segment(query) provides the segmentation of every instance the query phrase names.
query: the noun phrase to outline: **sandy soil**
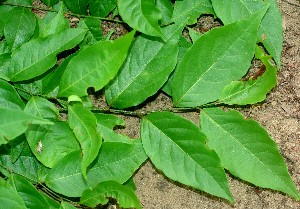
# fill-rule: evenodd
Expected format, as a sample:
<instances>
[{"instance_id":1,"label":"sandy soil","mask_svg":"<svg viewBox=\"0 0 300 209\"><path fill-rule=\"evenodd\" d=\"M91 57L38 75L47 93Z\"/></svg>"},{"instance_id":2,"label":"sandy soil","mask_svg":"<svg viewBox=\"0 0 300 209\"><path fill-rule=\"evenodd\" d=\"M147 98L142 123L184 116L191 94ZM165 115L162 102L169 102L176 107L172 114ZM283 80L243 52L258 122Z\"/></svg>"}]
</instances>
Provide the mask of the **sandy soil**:
<instances>
[{"instance_id":1,"label":"sandy soil","mask_svg":"<svg viewBox=\"0 0 300 209\"><path fill-rule=\"evenodd\" d=\"M271 136L277 143L281 152L285 159L291 175L299 191L300 189L300 86L300 3L296 0L280 0L279 3L283 18L284 26L284 48L282 56L282 68L278 75L278 85L268 96L266 102L242 110L246 117L250 117L260 122L268 131ZM251 209L300 208L300 203L289 197L281 193L265 189L258 188L235 178L228 174L230 188L236 202L232 205L225 201L198 191L192 189L171 181L162 175L159 171L155 170L151 163L147 162L138 171L134 179L137 185L137 192L144 209L200 209L237 208L242 209L247 208ZM147 105L147 109L157 109L166 105L170 105L170 99L163 94L159 94L154 100ZM131 136L138 137L139 131L139 127L137 127L137 119L126 119L127 125L127 131ZM198 124L199 115L194 113L184 115Z\"/></svg>"}]
</instances>

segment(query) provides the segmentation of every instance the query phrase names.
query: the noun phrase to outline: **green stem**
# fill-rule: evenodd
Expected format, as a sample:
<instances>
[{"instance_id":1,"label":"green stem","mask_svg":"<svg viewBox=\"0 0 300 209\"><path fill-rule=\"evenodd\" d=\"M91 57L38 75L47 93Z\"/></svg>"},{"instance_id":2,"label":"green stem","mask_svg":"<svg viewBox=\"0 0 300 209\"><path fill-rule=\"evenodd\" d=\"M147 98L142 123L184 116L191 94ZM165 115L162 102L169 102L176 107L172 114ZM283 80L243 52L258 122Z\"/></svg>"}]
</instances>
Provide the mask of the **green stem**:
<instances>
[{"instance_id":1,"label":"green stem","mask_svg":"<svg viewBox=\"0 0 300 209\"><path fill-rule=\"evenodd\" d=\"M124 24L125 22L113 19L100 17L98 16L94 16L84 15L73 13L69 12L71 13L65 13L65 15L75 16L79 18L84 18L89 17L99 19L103 21L113 22L117 23ZM34 9L43 11L52 12L58 13L59 11L53 9L38 7L34 6L22 5L10 3L2 2L4 3L0 3L1 6L1 4L4 5L15 6L20 7Z\"/></svg>"}]
</instances>

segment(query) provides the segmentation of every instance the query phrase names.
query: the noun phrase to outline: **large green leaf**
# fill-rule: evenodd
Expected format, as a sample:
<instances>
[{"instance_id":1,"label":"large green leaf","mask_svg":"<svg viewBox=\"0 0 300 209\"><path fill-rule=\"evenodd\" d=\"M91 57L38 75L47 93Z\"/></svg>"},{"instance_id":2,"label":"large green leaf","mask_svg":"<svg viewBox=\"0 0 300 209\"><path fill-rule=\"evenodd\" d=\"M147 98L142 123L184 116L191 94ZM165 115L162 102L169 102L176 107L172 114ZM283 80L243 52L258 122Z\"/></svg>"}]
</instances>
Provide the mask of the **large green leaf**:
<instances>
[{"instance_id":1,"label":"large green leaf","mask_svg":"<svg viewBox=\"0 0 300 209\"><path fill-rule=\"evenodd\" d=\"M10 48L10 49L14 50L18 48L24 43L30 39L30 38L34 33L36 24L36 20L35 17L29 8L20 7L16 7L9 12L8 20L7 20L9 24L7 24L4 28L4 34L7 42Z\"/></svg>"},{"instance_id":2,"label":"large green leaf","mask_svg":"<svg viewBox=\"0 0 300 209\"><path fill-rule=\"evenodd\" d=\"M171 179L206 192L226 199L232 202L233 198L230 193L225 173L220 163L220 160L215 152L207 148L205 144L206 137L194 123L176 114L167 112L155 112L143 118L141 127L141 136L144 148L147 154L157 169L161 170L165 175Z\"/></svg>"},{"instance_id":3,"label":"large green leaf","mask_svg":"<svg viewBox=\"0 0 300 209\"><path fill-rule=\"evenodd\" d=\"M54 4L58 3L59 0L40 0L49 7L53 6Z\"/></svg>"},{"instance_id":4,"label":"large green leaf","mask_svg":"<svg viewBox=\"0 0 300 209\"><path fill-rule=\"evenodd\" d=\"M14 208L23 209L27 209L23 200L21 197L13 187L7 182L2 178L0 180L0 196L1 208Z\"/></svg>"},{"instance_id":5,"label":"large green leaf","mask_svg":"<svg viewBox=\"0 0 300 209\"><path fill-rule=\"evenodd\" d=\"M99 183L103 181L116 181L120 183L123 183L127 181L139 167L147 158L147 156L142 146L141 142L138 140L131 144L119 142L103 142L98 156L88 171L87 175L88 177L87 181L89 187L93 187Z\"/></svg>"},{"instance_id":6,"label":"large green leaf","mask_svg":"<svg viewBox=\"0 0 300 209\"><path fill-rule=\"evenodd\" d=\"M34 116L26 113L24 111L17 109L13 109L4 107L0 107L0 145L8 143L11 140L15 138L25 132L28 126L32 124L46 124L51 125L52 123L51 122Z\"/></svg>"},{"instance_id":7,"label":"large green leaf","mask_svg":"<svg viewBox=\"0 0 300 209\"><path fill-rule=\"evenodd\" d=\"M131 44L132 39L134 35L134 31L128 34L114 41L101 41L80 51L77 55L72 58L67 67L62 77L59 88L59 96L63 97L67 97L71 95L83 96L87 95L87 87L94 87L96 91L104 87L117 73L127 55L128 50Z\"/></svg>"},{"instance_id":8,"label":"large green leaf","mask_svg":"<svg viewBox=\"0 0 300 209\"><path fill-rule=\"evenodd\" d=\"M7 77L12 81L21 81L30 79L40 75L45 72L53 66L56 62L56 55L65 50L72 48L78 44L82 40L84 36L86 31L82 29L75 29L71 29L65 30L59 33L48 36L45 38L40 38L34 39L22 45L22 46L17 52L13 54L10 64L7 70Z\"/></svg>"},{"instance_id":9,"label":"large green leaf","mask_svg":"<svg viewBox=\"0 0 300 209\"><path fill-rule=\"evenodd\" d=\"M116 8L117 4L117 0L89 0L89 8L90 14L94 16L105 17L115 8Z\"/></svg>"},{"instance_id":10,"label":"large green leaf","mask_svg":"<svg viewBox=\"0 0 300 209\"><path fill-rule=\"evenodd\" d=\"M208 146L214 149L220 157L222 165L234 175L255 185L262 187L281 191L288 194L299 200L300 196L295 186L288 173L287 167L282 156L280 154L277 145L270 137L266 131L254 120L245 120L243 116L238 112L234 110L226 112L218 108L208 108L201 111L201 128L208 137Z\"/></svg>"},{"instance_id":11,"label":"large green leaf","mask_svg":"<svg viewBox=\"0 0 300 209\"><path fill-rule=\"evenodd\" d=\"M24 108L24 104L20 97L13 86L7 82L1 79L0 80L0 106L2 107L13 108L22 109Z\"/></svg>"},{"instance_id":12,"label":"large green leaf","mask_svg":"<svg viewBox=\"0 0 300 209\"><path fill-rule=\"evenodd\" d=\"M200 106L207 103L212 102L218 99L222 89L232 81L239 79L245 74L250 66L254 53L256 45L258 27L268 7L264 7L260 12L256 13L246 20L242 20L210 31L201 36L186 53L175 72L172 84L172 93L174 105L180 107L189 107Z\"/></svg>"},{"instance_id":13,"label":"large green leaf","mask_svg":"<svg viewBox=\"0 0 300 209\"><path fill-rule=\"evenodd\" d=\"M195 24L197 21L197 17L198 19L201 14L214 14L210 0L183 0L179 1L176 1L175 3L173 15L172 20L173 22L177 23L190 24L188 25Z\"/></svg>"},{"instance_id":14,"label":"large green leaf","mask_svg":"<svg viewBox=\"0 0 300 209\"><path fill-rule=\"evenodd\" d=\"M67 122L55 122L53 126L49 127L50 126L31 126L26 132L26 137L29 145L36 158L46 166L52 168L58 161L71 152L81 150L78 142Z\"/></svg>"},{"instance_id":15,"label":"large green leaf","mask_svg":"<svg viewBox=\"0 0 300 209\"><path fill-rule=\"evenodd\" d=\"M165 43L158 39L147 36L139 36L135 41L126 60L119 73L108 86L105 92L107 102L111 106L118 108L125 108L138 105L157 92L167 80L170 74L175 67L177 60L178 47L176 40L170 40L169 42ZM168 62L164 61L168 59Z\"/></svg>"},{"instance_id":16,"label":"large green leaf","mask_svg":"<svg viewBox=\"0 0 300 209\"><path fill-rule=\"evenodd\" d=\"M119 206L123 208L131 208L142 209L142 207L136 195L132 189L117 182L113 181L107 181L99 183L96 187L95 187L84 191L80 200L80 203L90 207L95 207L99 204L105 205L109 200L108 198L113 198L117 200Z\"/></svg>"},{"instance_id":17,"label":"large green leaf","mask_svg":"<svg viewBox=\"0 0 300 209\"><path fill-rule=\"evenodd\" d=\"M54 120L59 118L59 112L55 105L46 99L41 97L35 96L33 96L28 102L25 107L24 112L36 116L40 118L49 119L54 119Z\"/></svg>"},{"instance_id":18,"label":"large green leaf","mask_svg":"<svg viewBox=\"0 0 300 209\"><path fill-rule=\"evenodd\" d=\"M145 34L152 36L164 37L163 33L162 35L161 29L158 23L158 22L162 17L160 11L156 8L155 4L155 0L130 0L132 1L124 0L118 0L118 9L120 14L122 18L128 25L137 30Z\"/></svg>"},{"instance_id":19,"label":"large green leaf","mask_svg":"<svg viewBox=\"0 0 300 209\"><path fill-rule=\"evenodd\" d=\"M88 0L63 0L64 3L70 11L76 14L83 14L83 15L87 14L87 12Z\"/></svg>"},{"instance_id":20,"label":"large green leaf","mask_svg":"<svg viewBox=\"0 0 300 209\"><path fill-rule=\"evenodd\" d=\"M258 33L258 38L264 45L267 50L273 57L280 69L280 61L282 49L283 42L283 38L282 19L276 0L266 1L271 4L263 19L260 25ZM212 0L213 7L217 15L222 21L225 24L229 24L239 20L243 18L246 19L259 10L266 4L264 1L230 0L225 2L217 0Z\"/></svg>"},{"instance_id":21,"label":"large green leaf","mask_svg":"<svg viewBox=\"0 0 300 209\"><path fill-rule=\"evenodd\" d=\"M102 140L100 133L97 129L97 120L93 114L93 113L83 107L79 106L68 106L68 120L69 124L75 135L80 144L82 152L83 157L81 165L81 168L83 176L86 177L86 172L87 168L96 157L98 153L101 146Z\"/></svg>"},{"instance_id":22,"label":"large green leaf","mask_svg":"<svg viewBox=\"0 0 300 209\"><path fill-rule=\"evenodd\" d=\"M49 209L50 207L48 203L42 194L28 181L24 178L18 175L11 175L9 178L9 182L11 185L23 199L25 204L27 208L34 209L41 209L41 208L45 209Z\"/></svg>"},{"instance_id":23,"label":"large green leaf","mask_svg":"<svg viewBox=\"0 0 300 209\"><path fill-rule=\"evenodd\" d=\"M82 174L81 169L81 165L82 159L80 151L77 151L70 153L63 158L52 168L47 176L45 181L46 185L54 191L69 197L80 197L83 191L88 188L85 180Z\"/></svg>"},{"instance_id":24,"label":"large green leaf","mask_svg":"<svg viewBox=\"0 0 300 209\"><path fill-rule=\"evenodd\" d=\"M277 70L271 63L268 58L262 57L263 66L262 64L262 71L265 66L265 71L262 75L257 78L244 81L233 81L223 89L219 99L220 102L226 104L236 104L241 105L252 104L263 101L266 97L266 95L270 90L276 86L277 82L276 76Z\"/></svg>"}]
</instances>

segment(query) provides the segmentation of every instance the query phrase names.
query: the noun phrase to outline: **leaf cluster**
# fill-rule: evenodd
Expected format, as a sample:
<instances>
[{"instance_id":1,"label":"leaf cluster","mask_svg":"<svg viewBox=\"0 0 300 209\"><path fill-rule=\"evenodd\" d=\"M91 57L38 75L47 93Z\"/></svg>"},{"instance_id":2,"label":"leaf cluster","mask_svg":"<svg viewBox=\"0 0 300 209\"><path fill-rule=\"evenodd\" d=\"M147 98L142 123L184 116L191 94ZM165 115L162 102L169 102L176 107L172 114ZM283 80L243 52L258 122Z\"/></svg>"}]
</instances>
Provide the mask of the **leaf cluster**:
<instances>
[{"instance_id":1,"label":"leaf cluster","mask_svg":"<svg viewBox=\"0 0 300 209\"><path fill-rule=\"evenodd\" d=\"M4 208L71 208L82 206L94 207L107 204L110 198L116 199L121 208L141 208L132 178L139 167L148 159L169 178L234 203L234 198L230 192L225 170L237 177L257 186L283 192L298 200L300 196L289 175L287 167L275 143L264 129L254 120L246 119L236 110L225 111L223 107L243 106L262 102L270 90L276 86L276 75L279 68L282 48L282 34L281 17L275 0L230 0L226 1L212 0L104 0L42 0L44 7L40 8L33 6L32 0L8 0L0 2L0 171L3 177L0 181L0 201ZM148 98L162 91L172 99L173 106L165 109L145 112L139 110ZM125 126L125 122L118 113L140 118L140 139L132 139L125 135L115 132L115 127ZM199 32L192 28L204 14L220 19L221 25L208 31ZM108 21L126 25L129 32L113 40L110 33L106 34L100 25ZM93 105L89 92L103 92L108 107L98 108ZM200 127L177 113L186 110L200 112ZM66 17L79 17L79 23L74 28ZM260 66L254 74L248 75L253 62L258 62ZM48 11L42 19L35 11ZM188 32L189 36L183 36L183 31Z\"/></svg>"}]
</instances>

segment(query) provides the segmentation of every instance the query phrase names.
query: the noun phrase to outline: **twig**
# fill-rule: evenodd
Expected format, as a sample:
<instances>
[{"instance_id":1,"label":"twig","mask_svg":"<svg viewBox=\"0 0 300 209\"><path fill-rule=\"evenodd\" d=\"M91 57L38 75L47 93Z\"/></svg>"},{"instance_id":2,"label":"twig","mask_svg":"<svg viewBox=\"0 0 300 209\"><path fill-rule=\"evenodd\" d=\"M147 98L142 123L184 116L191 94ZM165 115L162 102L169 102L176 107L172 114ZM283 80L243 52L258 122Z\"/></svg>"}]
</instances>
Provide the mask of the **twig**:
<instances>
[{"instance_id":1,"label":"twig","mask_svg":"<svg viewBox=\"0 0 300 209\"><path fill-rule=\"evenodd\" d=\"M125 22L118 20L96 16L83 15L74 13L65 13L65 15L75 16L79 18L84 18L89 17L102 20L103 21L113 22L117 23L124 24ZM5 5L21 7L33 9L38 10L50 12L53 12L58 13L59 11L52 9L47 8L47 9L40 7L24 5L15 4L11 3L3 2L4 3L0 3L0 5Z\"/></svg>"},{"instance_id":2,"label":"twig","mask_svg":"<svg viewBox=\"0 0 300 209\"><path fill-rule=\"evenodd\" d=\"M300 5L298 4L296 4L286 0L281 0L284 2L288 4L293 6L300 7Z\"/></svg>"}]
</instances>

